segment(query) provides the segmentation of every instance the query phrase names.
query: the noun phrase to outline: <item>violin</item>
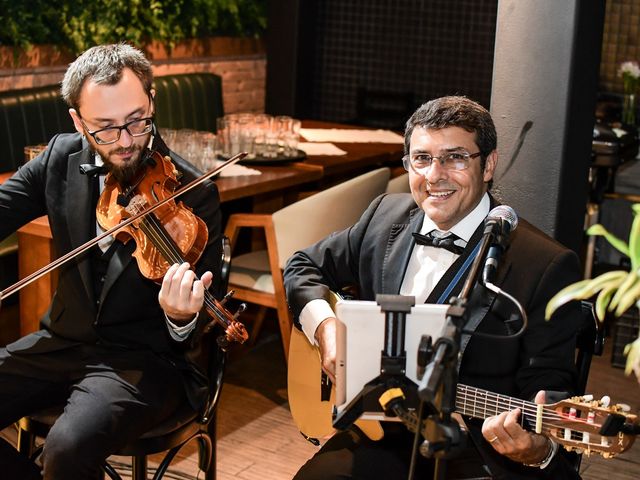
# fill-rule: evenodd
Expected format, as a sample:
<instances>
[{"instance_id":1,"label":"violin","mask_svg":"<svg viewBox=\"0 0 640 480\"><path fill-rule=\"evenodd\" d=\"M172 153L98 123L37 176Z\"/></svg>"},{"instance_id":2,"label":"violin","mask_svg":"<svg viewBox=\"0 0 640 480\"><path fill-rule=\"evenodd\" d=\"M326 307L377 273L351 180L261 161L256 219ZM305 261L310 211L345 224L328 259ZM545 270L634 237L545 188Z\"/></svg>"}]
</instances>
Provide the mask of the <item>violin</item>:
<instances>
[{"instance_id":1,"label":"violin","mask_svg":"<svg viewBox=\"0 0 640 480\"><path fill-rule=\"evenodd\" d=\"M98 222L106 231L0 292L0 300L10 295L86 251L101 240L111 235L125 243L132 238L136 243L136 249L133 255L143 276L159 283L170 266L175 263L188 262L192 265L197 262L207 244L208 230L205 223L181 202L176 203L175 198L192 189L244 157L247 153L241 153L177 190L179 184L176 170L170 159L155 151L150 153L145 160L146 167L132 185L123 188L108 174L105 178L105 188L99 199L96 213ZM224 328L226 334L217 341L223 349L232 342L243 343L249 337L243 324L236 320L245 307L243 303L234 315L223 306L234 293L230 292L219 302L209 291L205 290L204 307L213 321L204 329L209 331L216 322Z\"/></svg>"},{"instance_id":2,"label":"violin","mask_svg":"<svg viewBox=\"0 0 640 480\"><path fill-rule=\"evenodd\" d=\"M151 280L160 283L171 264L187 262L193 265L197 262L207 245L208 235L207 225L181 202L173 200L164 204L154 212L141 218L122 228L115 235L116 240L126 243L131 239L135 240L136 248L133 254L142 275ZM126 219L141 213L148 209L150 205L155 204L173 194L179 185L178 173L169 157L163 157L158 151L148 151L147 157L143 159L143 166L139 175L128 187L121 186L110 173L106 175L104 189L100 196L96 209L96 218L101 227L106 230L113 228ZM222 325L225 330L225 339L220 339L221 346L226 346L230 341L242 343L249 337L245 327L206 289L204 303L207 312L213 320ZM226 302L230 294L222 300Z\"/></svg>"}]
</instances>

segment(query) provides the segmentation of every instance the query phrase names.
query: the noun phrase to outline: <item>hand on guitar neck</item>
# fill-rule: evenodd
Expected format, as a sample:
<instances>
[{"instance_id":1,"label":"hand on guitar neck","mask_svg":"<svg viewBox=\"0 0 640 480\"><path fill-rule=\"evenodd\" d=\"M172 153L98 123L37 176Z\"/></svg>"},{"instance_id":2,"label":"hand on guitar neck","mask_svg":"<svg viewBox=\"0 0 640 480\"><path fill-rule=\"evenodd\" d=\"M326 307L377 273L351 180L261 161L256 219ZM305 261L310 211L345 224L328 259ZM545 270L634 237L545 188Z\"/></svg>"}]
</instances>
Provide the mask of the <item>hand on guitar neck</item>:
<instances>
[{"instance_id":1,"label":"hand on guitar neck","mask_svg":"<svg viewBox=\"0 0 640 480\"><path fill-rule=\"evenodd\" d=\"M538 464L549 456L553 447L549 439L543 435L532 433L523 429L520 424L522 412L519 407L490 417L486 418L482 427L483 436L497 452L516 462L527 464ZM539 391L535 398L535 404L545 404L545 391Z\"/></svg>"},{"instance_id":2,"label":"hand on guitar neck","mask_svg":"<svg viewBox=\"0 0 640 480\"><path fill-rule=\"evenodd\" d=\"M321 368L328 376L331 382L335 384L336 360L336 325L337 319L334 317L329 317L322 321L322 322L317 328L314 336L319 346L319 350L321 359Z\"/></svg>"}]
</instances>

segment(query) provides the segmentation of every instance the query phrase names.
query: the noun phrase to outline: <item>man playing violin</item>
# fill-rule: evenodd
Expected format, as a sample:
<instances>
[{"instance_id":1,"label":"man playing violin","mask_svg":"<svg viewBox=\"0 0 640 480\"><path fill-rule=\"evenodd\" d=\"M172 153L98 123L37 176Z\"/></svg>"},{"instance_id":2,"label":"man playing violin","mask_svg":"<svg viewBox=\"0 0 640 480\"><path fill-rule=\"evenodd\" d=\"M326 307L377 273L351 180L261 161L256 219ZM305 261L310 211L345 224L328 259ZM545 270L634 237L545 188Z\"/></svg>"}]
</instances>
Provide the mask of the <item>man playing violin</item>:
<instances>
[{"instance_id":1,"label":"man playing violin","mask_svg":"<svg viewBox=\"0 0 640 480\"><path fill-rule=\"evenodd\" d=\"M142 276L132 255L137 245L107 237L59 269L57 289L50 307L41 322L42 329L0 349L0 428L5 428L18 419L51 406L64 406L64 411L51 428L42 455L42 470L21 457L5 442L0 442L0 466L3 478L88 479L100 478L100 464L113 452L159 423L187 401L197 410L205 400L208 386L205 374L192 355L208 319L200 314L206 289L218 280L211 274L220 270L221 216L217 188L208 181L179 198L208 226L208 242L193 272L187 263L171 265L160 285ZM96 46L83 53L69 66L62 83L62 93L78 133L56 135L45 150L0 187L0 237L5 237L38 216L48 215L56 251L61 256L103 232L96 220L96 207L108 173L124 187L144 173L148 149L170 157L183 185L198 177L200 172L167 148L155 129L151 64L139 50L124 44Z\"/></svg>"},{"instance_id":2,"label":"man playing violin","mask_svg":"<svg viewBox=\"0 0 640 480\"><path fill-rule=\"evenodd\" d=\"M355 225L332 235L305 250L293 254L283 272L287 296L297 326L302 329L311 343L319 346L323 368L331 378L335 371L336 345L336 317L327 301L329 292L355 286L362 300L374 300L377 294L415 295L417 302L444 303L460 292L467 272L464 266L482 237L484 219L497 202L489 193L497 163L496 130L488 110L464 97L442 97L422 105L406 123L404 167L408 170L411 194L390 194L377 197ZM529 326L522 337L508 340L463 335L459 371L459 382L506 395L544 403L544 391L573 392L575 379L575 333L580 320L580 307L570 304L548 323L544 319L544 309L549 299L561 288L579 278L578 257L526 222L521 220L499 265L496 285L517 298L528 312ZM577 475L551 439L521 429L519 408L486 419L483 424L468 423L472 446L447 463L449 478L549 478L573 478ZM407 479L413 436L402 424L385 422L385 436L380 442L370 440L355 427L335 435L299 471L295 480L368 479ZM515 310L481 285L476 285L469 299L467 328L486 333L503 334ZM417 478L432 478L433 463L418 455ZM427 243L425 239L431 232L440 237L452 232L451 242Z\"/></svg>"}]
</instances>

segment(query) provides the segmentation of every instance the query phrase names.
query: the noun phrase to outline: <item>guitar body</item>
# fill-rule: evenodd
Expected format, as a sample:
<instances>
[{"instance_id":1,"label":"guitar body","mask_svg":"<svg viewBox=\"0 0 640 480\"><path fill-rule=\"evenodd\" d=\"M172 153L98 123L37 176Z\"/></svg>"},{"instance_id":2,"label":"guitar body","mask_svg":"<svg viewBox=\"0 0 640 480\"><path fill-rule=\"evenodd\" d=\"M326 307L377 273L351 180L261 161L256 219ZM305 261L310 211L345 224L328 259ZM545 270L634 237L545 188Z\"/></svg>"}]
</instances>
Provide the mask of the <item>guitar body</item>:
<instances>
[{"instance_id":1,"label":"guitar body","mask_svg":"<svg viewBox=\"0 0 640 480\"><path fill-rule=\"evenodd\" d=\"M291 333L288 364L288 396L290 408L293 419L301 433L307 437L318 439L328 438L335 433L332 423L332 414L335 401L335 387L331 384L329 397L323 400L323 383L320 354L318 348L310 344L304 333L294 327ZM383 436L383 431L379 422L370 420L359 420L354 423L372 440L380 440ZM326 390L324 396L328 396Z\"/></svg>"}]
</instances>

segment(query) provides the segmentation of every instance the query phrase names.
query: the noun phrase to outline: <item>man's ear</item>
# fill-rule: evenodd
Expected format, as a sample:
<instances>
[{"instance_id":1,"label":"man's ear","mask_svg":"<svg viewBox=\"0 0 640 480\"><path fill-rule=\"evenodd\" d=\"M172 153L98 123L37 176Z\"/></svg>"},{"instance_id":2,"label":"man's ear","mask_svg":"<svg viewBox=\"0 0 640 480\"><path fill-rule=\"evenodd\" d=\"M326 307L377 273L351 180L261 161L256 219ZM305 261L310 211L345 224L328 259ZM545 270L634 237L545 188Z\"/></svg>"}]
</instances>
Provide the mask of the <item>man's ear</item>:
<instances>
[{"instance_id":1,"label":"man's ear","mask_svg":"<svg viewBox=\"0 0 640 480\"><path fill-rule=\"evenodd\" d=\"M69 112L69 113L74 123L75 128L79 133L84 134L84 129L82 124L80 120L80 117L76 110L70 107Z\"/></svg>"},{"instance_id":2,"label":"man's ear","mask_svg":"<svg viewBox=\"0 0 640 480\"><path fill-rule=\"evenodd\" d=\"M485 183L490 181L493 179L498 160L498 155L497 150L493 150L487 157L483 173L483 180Z\"/></svg>"}]
</instances>

